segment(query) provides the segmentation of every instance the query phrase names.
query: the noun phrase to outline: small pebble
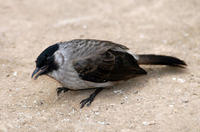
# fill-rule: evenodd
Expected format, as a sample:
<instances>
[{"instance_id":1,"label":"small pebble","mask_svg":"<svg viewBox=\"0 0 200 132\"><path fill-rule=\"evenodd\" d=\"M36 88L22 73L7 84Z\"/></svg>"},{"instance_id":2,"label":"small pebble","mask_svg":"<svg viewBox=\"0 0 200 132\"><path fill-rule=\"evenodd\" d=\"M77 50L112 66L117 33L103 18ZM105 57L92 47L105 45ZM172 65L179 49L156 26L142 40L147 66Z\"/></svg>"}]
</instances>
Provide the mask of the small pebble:
<instances>
[{"instance_id":1,"label":"small pebble","mask_svg":"<svg viewBox=\"0 0 200 132\"><path fill-rule=\"evenodd\" d=\"M176 79L177 78L173 78L171 79L175 81Z\"/></svg>"},{"instance_id":2,"label":"small pebble","mask_svg":"<svg viewBox=\"0 0 200 132\"><path fill-rule=\"evenodd\" d=\"M185 80L180 78L178 78L178 82L183 83L185 82Z\"/></svg>"},{"instance_id":3,"label":"small pebble","mask_svg":"<svg viewBox=\"0 0 200 132\"><path fill-rule=\"evenodd\" d=\"M104 122L98 121L97 123L104 125L106 123Z\"/></svg>"},{"instance_id":4,"label":"small pebble","mask_svg":"<svg viewBox=\"0 0 200 132\"><path fill-rule=\"evenodd\" d=\"M99 112L97 111L96 110L95 115L99 115Z\"/></svg>"},{"instance_id":5,"label":"small pebble","mask_svg":"<svg viewBox=\"0 0 200 132\"><path fill-rule=\"evenodd\" d=\"M155 121L149 121L151 122L144 121L142 124L146 126L151 125L155 125L156 124Z\"/></svg>"},{"instance_id":6,"label":"small pebble","mask_svg":"<svg viewBox=\"0 0 200 132\"><path fill-rule=\"evenodd\" d=\"M171 107L171 108L175 106L171 104L171 105L168 106Z\"/></svg>"},{"instance_id":7,"label":"small pebble","mask_svg":"<svg viewBox=\"0 0 200 132\"><path fill-rule=\"evenodd\" d=\"M122 92L122 90L117 90L113 91L114 93L121 94Z\"/></svg>"},{"instance_id":8,"label":"small pebble","mask_svg":"<svg viewBox=\"0 0 200 132\"><path fill-rule=\"evenodd\" d=\"M13 76L17 76L17 72L13 72Z\"/></svg>"},{"instance_id":9,"label":"small pebble","mask_svg":"<svg viewBox=\"0 0 200 132\"><path fill-rule=\"evenodd\" d=\"M135 91L134 94L138 94L138 91Z\"/></svg>"},{"instance_id":10,"label":"small pebble","mask_svg":"<svg viewBox=\"0 0 200 132\"><path fill-rule=\"evenodd\" d=\"M146 126L150 124L149 123L145 121L142 123L142 124Z\"/></svg>"},{"instance_id":11,"label":"small pebble","mask_svg":"<svg viewBox=\"0 0 200 132\"><path fill-rule=\"evenodd\" d=\"M143 34L139 34L141 35L138 37L143 38L144 38L144 35Z\"/></svg>"},{"instance_id":12,"label":"small pebble","mask_svg":"<svg viewBox=\"0 0 200 132\"><path fill-rule=\"evenodd\" d=\"M181 99L182 103L188 103L189 101L190 100L186 97L184 97Z\"/></svg>"},{"instance_id":13,"label":"small pebble","mask_svg":"<svg viewBox=\"0 0 200 132\"><path fill-rule=\"evenodd\" d=\"M99 121L96 123L103 125L111 125L109 123L101 122L103 121Z\"/></svg>"},{"instance_id":14,"label":"small pebble","mask_svg":"<svg viewBox=\"0 0 200 132\"><path fill-rule=\"evenodd\" d=\"M174 77L173 76L172 80L177 81L180 83L184 83L186 81L184 79L178 78L178 79Z\"/></svg>"},{"instance_id":15,"label":"small pebble","mask_svg":"<svg viewBox=\"0 0 200 132\"><path fill-rule=\"evenodd\" d=\"M40 103L40 105L43 105L44 104L41 100Z\"/></svg>"},{"instance_id":16,"label":"small pebble","mask_svg":"<svg viewBox=\"0 0 200 132\"><path fill-rule=\"evenodd\" d=\"M188 103L190 101L188 100L184 100L183 103Z\"/></svg>"},{"instance_id":17,"label":"small pebble","mask_svg":"<svg viewBox=\"0 0 200 132\"><path fill-rule=\"evenodd\" d=\"M83 25L83 29L87 29L87 25Z\"/></svg>"},{"instance_id":18,"label":"small pebble","mask_svg":"<svg viewBox=\"0 0 200 132\"><path fill-rule=\"evenodd\" d=\"M124 98L125 100L129 98L127 97L126 95Z\"/></svg>"}]
</instances>

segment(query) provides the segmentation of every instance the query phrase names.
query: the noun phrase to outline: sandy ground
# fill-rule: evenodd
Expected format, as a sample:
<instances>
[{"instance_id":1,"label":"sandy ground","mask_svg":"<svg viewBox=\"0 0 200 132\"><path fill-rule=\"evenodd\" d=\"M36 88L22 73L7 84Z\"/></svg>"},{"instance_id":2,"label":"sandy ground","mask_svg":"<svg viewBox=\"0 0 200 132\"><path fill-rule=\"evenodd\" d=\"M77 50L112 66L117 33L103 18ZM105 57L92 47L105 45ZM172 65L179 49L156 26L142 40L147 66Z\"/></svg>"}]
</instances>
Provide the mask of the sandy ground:
<instances>
[{"instance_id":1,"label":"sandy ground","mask_svg":"<svg viewBox=\"0 0 200 132\"><path fill-rule=\"evenodd\" d=\"M103 0L99 1L87 0L65 0L61 1L45 0L0 0L0 74L0 131L4 132L23 131L29 131L33 132L44 131L53 132L57 131L74 132L92 132L96 131L107 132L200 132L200 28L200 1L198 0L134 0ZM90 107L80 108L79 102L88 96L93 90L80 91L76 92L72 91L63 94L59 97L56 96L55 89L61 85L45 75L34 81L30 77L35 65L34 61L41 51L50 45L60 41L66 41L76 38L91 38L109 40L126 45L135 53L151 53L171 55L179 57L187 62L188 66L186 70L175 69L170 67L150 66L143 66L148 72L149 75L130 80L123 84L110 89L107 89L100 93Z\"/></svg>"}]
</instances>

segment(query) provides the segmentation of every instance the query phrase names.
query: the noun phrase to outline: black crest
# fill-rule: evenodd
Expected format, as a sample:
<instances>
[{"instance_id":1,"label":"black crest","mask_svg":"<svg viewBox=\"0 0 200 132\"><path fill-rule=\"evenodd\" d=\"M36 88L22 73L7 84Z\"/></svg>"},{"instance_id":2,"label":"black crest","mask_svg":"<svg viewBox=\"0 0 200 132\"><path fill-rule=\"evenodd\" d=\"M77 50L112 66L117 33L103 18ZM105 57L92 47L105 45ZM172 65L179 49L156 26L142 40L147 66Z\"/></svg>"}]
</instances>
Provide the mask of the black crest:
<instances>
[{"instance_id":1,"label":"black crest","mask_svg":"<svg viewBox=\"0 0 200 132\"><path fill-rule=\"evenodd\" d=\"M54 54L54 52L58 50L59 46L58 44L53 44L55 45L50 46L43 51L37 58L36 62L36 66L40 68L41 67L47 64L52 63L48 61L52 61L50 60L54 59L50 57Z\"/></svg>"}]
</instances>

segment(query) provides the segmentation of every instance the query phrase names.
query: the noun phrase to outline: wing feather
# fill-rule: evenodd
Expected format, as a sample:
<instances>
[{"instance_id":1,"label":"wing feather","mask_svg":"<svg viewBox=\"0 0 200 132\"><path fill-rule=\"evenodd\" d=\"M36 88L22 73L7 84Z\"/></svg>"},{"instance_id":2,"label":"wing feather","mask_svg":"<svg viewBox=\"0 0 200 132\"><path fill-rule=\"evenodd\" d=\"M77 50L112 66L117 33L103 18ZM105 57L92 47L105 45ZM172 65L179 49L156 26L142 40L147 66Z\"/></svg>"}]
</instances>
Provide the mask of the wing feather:
<instances>
[{"instance_id":1,"label":"wing feather","mask_svg":"<svg viewBox=\"0 0 200 132\"><path fill-rule=\"evenodd\" d=\"M73 61L73 65L75 70L76 70L79 75L79 77L83 79L83 80L101 83L109 81L115 81L126 80L130 78L138 76L142 74L146 74L146 71L139 67L134 57L125 51L118 51L111 49L109 49L103 52L99 52L99 54L94 53L93 55L90 55L86 57L77 59Z\"/></svg>"}]
</instances>

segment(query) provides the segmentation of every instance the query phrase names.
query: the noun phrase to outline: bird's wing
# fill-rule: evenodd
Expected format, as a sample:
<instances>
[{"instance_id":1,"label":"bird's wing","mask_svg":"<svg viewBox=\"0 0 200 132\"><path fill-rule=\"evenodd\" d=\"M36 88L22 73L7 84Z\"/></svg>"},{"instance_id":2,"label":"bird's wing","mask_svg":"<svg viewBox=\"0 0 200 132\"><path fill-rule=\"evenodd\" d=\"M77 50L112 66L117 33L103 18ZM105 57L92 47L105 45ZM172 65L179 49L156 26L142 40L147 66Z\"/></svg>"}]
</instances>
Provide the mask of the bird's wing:
<instances>
[{"instance_id":1,"label":"bird's wing","mask_svg":"<svg viewBox=\"0 0 200 132\"><path fill-rule=\"evenodd\" d=\"M113 81L126 80L132 77L134 77L142 74L146 74L146 71L139 67L134 57L125 51L118 51L111 49L107 49L107 50L103 52L95 53L92 55L82 58L74 60L73 59L73 64L74 68L82 79L84 80L101 83L109 81Z\"/></svg>"}]
</instances>

